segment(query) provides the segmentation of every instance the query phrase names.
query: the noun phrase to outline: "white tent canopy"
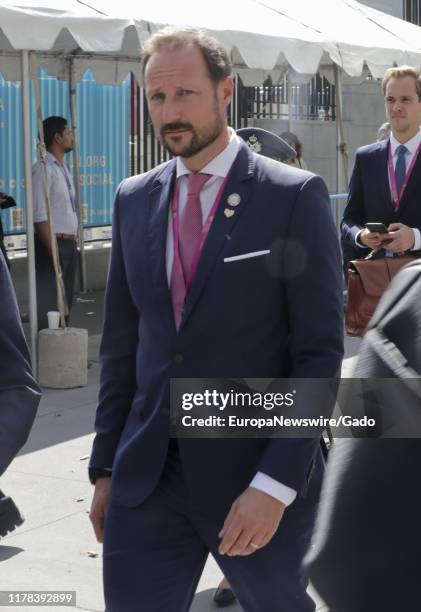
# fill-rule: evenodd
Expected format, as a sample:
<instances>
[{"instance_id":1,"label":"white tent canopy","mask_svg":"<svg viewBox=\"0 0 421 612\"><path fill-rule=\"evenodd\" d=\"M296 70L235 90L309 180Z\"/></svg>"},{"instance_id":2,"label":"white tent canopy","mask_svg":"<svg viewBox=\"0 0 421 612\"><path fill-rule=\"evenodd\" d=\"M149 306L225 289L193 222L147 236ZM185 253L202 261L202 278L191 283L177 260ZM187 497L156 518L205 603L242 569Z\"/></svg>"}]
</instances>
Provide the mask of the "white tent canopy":
<instances>
[{"instance_id":1,"label":"white tent canopy","mask_svg":"<svg viewBox=\"0 0 421 612\"><path fill-rule=\"evenodd\" d=\"M20 51L37 51L39 65L50 74L64 79L68 78L67 57L75 56L76 79L80 79L87 68L92 69L98 82L111 83L120 83L128 72L138 70L140 46L135 26L131 20L103 16L96 10L83 5L74 0L16 0L12 2L0 2L0 71L7 80L21 80ZM107 62L97 61L101 56Z\"/></svg>"},{"instance_id":2,"label":"white tent canopy","mask_svg":"<svg viewBox=\"0 0 421 612\"><path fill-rule=\"evenodd\" d=\"M325 42L324 49L332 62L341 67L346 74L355 77L361 75L365 62L374 78L381 78L386 70L395 63L399 65L406 64L421 67L421 29L417 26L368 7L354 0L326 0L322 2L315 2L311 0L299 0L293 3L286 0L261 0L264 5L271 8L275 12L287 16L296 22L320 33Z\"/></svg>"},{"instance_id":3,"label":"white tent canopy","mask_svg":"<svg viewBox=\"0 0 421 612\"><path fill-rule=\"evenodd\" d=\"M287 64L297 73L314 74L320 65L337 65L348 75L354 77L361 75L365 63L374 77L381 77L387 68L395 63L421 66L421 31L418 27L365 6L353 0L325 0L319 3L312 0L243 0L241 5L219 0L204 5L190 0L180 0L176 3L160 0L137 5L130 0L90 0L82 4L74 0L17 0L0 3L0 70L8 80L20 78L20 63L15 51L27 50L39 52L39 62L49 73L66 79L67 71L65 58L71 54L74 58L76 78L80 78L87 67L92 69L98 82L120 82L129 70L138 75L140 50L150 34L166 24L204 27L216 35L231 53L234 64L247 70L255 69L260 80L263 71L284 71Z\"/></svg>"}]
</instances>

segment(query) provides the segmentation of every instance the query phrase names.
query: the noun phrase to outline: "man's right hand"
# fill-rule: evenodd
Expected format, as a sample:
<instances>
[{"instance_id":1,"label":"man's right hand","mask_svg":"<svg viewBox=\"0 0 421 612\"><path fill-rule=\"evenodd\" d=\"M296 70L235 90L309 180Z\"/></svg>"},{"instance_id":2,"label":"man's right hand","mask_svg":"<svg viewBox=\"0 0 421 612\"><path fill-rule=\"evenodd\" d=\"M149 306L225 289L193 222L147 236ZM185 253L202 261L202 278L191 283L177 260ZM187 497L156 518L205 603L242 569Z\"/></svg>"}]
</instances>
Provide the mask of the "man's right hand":
<instances>
[{"instance_id":1,"label":"man's right hand","mask_svg":"<svg viewBox=\"0 0 421 612\"><path fill-rule=\"evenodd\" d=\"M371 232L365 227L358 235L358 240L362 245L367 247L371 249L375 249L381 247L383 243L390 241L390 236L386 233Z\"/></svg>"},{"instance_id":2,"label":"man's right hand","mask_svg":"<svg viewBox=\"0 0 421 612\"><path fill-rule=\"evenodd\" d=\"M108 505L111 481L111 477L101 477L96 480L94 493L91 506L89 517L92 523L96 537L98 542L103 543L104 525L105 517Z\"/></svg>"}]
</instances>

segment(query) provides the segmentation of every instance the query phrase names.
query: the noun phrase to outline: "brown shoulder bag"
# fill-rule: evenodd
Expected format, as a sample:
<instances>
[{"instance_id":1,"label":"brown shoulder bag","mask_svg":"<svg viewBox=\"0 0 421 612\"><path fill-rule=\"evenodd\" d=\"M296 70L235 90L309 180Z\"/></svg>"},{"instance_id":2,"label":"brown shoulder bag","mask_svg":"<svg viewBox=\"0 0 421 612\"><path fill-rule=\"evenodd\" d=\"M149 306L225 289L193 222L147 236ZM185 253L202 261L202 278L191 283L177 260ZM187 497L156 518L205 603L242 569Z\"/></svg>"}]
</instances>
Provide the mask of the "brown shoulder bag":
<instances>
[{"instance_id":1,"label":"brown shoulder bag","mask_svg":"<svg viewBox=\"0 0 421 612\"><path fill-rule=\"evenodd\" d=\"M370 259L354 260L349 262L347 268L348 292L348 300L345 321L346 333L350 336L362 336L373 314L382 295L395 275L407 264L414 261L414 257L405 256L399 257L387 257L380 259Z\"/></svg>"}]
</instances>

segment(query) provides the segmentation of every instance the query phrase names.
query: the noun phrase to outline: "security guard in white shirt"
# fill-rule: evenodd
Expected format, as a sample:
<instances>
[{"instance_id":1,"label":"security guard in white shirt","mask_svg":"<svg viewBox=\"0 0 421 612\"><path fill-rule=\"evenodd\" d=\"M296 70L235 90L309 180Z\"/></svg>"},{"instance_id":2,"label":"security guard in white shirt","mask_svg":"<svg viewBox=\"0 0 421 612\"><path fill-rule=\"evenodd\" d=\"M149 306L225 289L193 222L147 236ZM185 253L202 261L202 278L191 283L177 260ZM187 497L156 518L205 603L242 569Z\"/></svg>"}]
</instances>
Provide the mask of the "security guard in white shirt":
<instances>
[{"instance_id":1,"label":"security guard in white shirt","mask_svg":"<svg viewBox=\"0 0 421 612\"><path fill-rule=\"evenodd\" d=\"M51 208L52 221L57 240L59 257L69 312L72 305L77 262L77 231L78 227L75 190L72 177L64 160L64 156L73 149L74 143L72 133L69 129L65 118L57 116L50 116L43 121L44 136L47 152L47 186ZM38 315L38 329L48 328L47 311L57 310L57 290L52 257L50 229L48 218L44 182L44 172L41 162L34 164L32 175L33 187L36 267Z\"/></svg>"}]
</instances>

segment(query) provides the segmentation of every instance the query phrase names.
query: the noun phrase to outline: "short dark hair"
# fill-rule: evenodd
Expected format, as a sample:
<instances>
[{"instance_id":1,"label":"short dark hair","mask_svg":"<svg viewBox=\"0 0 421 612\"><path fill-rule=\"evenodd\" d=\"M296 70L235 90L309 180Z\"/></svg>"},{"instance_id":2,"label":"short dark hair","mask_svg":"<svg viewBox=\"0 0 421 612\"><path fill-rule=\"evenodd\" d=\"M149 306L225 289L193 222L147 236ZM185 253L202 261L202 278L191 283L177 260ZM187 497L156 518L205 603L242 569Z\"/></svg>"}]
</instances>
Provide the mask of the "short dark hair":
<instances>
[{"instance_id":1,"label":"short dark hair","mask_svg":"<svg viewBox=\"0 0 421 612\"><path fill-rule=\"evenodd\" d=\"M43 120L44 139L47 150L51 145L54 139L55 134L59 134L62 135L68 123L67 119L60 116L51 116Z\"/></svg>"},{"instance_id":2,"label":"short dark hair","mask_svg":"<svg viewBox=\"0 0 421 612\"><path fill-rule=\"evenodd\" d=\"M294 133L290 132L281 132L280 137L288 143L295 151L298 159L300 160L302 156L302 143Z\"/></svg>"},{"instance_id":3,"label":"short dark hair","mask_svg":"<svg viewBox=\"0 0 421 612\"><path fill-rule=\"evenodd\" d=\"M206 65L210 79L216 84L231 74L232 65L228 53L220 42L202 29L192 28L183 28L167 27L153 34L146 42L143 48L141 59L141 67L142 75L144 76L147 64L152 55L164 50L174 50L189 46L194 46L198 48L201 53Z\"/></svg>"}]
</instances>

